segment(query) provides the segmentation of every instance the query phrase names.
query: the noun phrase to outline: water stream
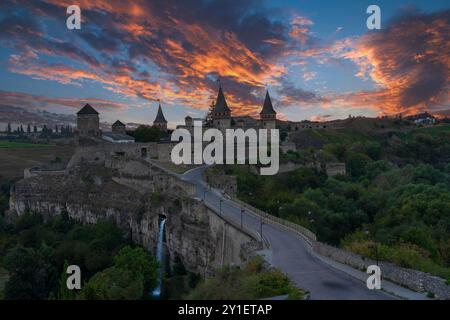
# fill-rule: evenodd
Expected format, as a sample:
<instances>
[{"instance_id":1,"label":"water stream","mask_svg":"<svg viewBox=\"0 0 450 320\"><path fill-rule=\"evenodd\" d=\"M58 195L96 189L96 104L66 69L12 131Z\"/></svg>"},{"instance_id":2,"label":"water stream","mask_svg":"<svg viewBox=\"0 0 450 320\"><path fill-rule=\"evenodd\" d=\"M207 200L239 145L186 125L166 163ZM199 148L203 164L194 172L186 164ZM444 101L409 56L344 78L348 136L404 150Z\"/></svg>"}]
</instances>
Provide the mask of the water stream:
<instances>
[{"instance_id":1,"label":"water stream","mask_svg":"<svg viewBox=\"0 0 450 320\"><path fill-rule=\"evenodd\" d=\"M157 286L152 292L152 296L156 298L159 298L161 294L161 290L164 267L163 264L164 234L164 230L166 219L162 219L160 223L159 230L158 240L156 254L156 258L159 263L158 273Z\"/></svg>"}]
</instances>

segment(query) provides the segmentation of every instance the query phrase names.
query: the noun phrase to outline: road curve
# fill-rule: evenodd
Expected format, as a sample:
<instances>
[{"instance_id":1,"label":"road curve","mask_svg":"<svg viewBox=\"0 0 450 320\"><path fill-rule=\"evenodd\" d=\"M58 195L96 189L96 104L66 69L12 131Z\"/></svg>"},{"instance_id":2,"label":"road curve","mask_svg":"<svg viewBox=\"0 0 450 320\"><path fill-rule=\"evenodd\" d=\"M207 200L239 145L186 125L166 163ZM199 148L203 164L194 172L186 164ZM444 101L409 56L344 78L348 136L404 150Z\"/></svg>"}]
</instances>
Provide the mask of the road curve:
<instances>
[{"instance_id":1,"label":"road curve","mask_svg":"<svg viewBox=\"0 0 450 320\"><path fill-rule=\"evenodd\" d=\"M319 300L326 299L359 300L382 300L393 299L392 296L382 291L369 290L364 283L327 264L315 256L306 242L295 233L275 224L261 224L260 219L244 210L242 214L242 221L246 228L250 228L260 234L262 229L263 238L270 243L271 251L267 258L273 265L285 272L294 283L300 287L309 291L311 299ZM200 167L191 170L180 176L184 180L191 182L196 186L197 197L202 199L221 213L236 222L241 224L241 210L239 205L230 199L222 196L218 191L208 189L202 179L202 174L206 167Z\"/></svg>"}]
</instances>

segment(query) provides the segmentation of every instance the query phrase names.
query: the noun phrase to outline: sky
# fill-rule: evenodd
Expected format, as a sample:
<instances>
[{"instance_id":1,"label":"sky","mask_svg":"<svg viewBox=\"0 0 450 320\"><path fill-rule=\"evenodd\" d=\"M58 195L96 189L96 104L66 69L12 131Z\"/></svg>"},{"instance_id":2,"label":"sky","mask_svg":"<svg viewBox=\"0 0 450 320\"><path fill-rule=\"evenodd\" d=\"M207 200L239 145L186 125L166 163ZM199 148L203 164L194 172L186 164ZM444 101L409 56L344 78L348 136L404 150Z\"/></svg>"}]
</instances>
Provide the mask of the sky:
<instances>
[{"instance_id":1,"label":"sky","mask_svg":"<svg viewBox=\"0 0 450 320\"><path fill-rule=\"evenodd\" d=\"M0 118L2 111L19 115L23 111L43 110L68 115L75 114L85 103L89 103L100 112L102 121L111 123L119 119L123 122L151 124L156 114L159 100L170 127L183 122L184 116L203 117L217 94L219 80L234 115L249 115L257 117L263 103L265 91L269 90L279 119L320 121L357 116L377 116L428 111L441 116L450 115L450 6L448 1L432 0L400 1L326 0L154 0L125 1L111 0L64 0L26 1L2 0L0 7ZM66 26L66 8L75 3L81 8L81 30L69 30ZM368 30L366 8L373 3L381 8L381 30Z\"/></svg>"}]
</instances>

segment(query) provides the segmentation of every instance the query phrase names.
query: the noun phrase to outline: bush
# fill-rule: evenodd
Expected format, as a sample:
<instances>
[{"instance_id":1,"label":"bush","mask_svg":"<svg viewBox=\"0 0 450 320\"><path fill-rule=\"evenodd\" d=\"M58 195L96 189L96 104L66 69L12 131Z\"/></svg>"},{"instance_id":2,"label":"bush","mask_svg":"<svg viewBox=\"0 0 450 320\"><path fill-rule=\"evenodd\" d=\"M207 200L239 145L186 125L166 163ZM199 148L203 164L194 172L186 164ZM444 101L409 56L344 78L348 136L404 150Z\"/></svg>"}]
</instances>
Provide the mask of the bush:
<instances>
[{"instance_id":1,"label":"bush","mask_svg":"<svg viewBox=\"0 0 450 320\"><path fill-rule=\"evenodd\" d=\"M285 294L289 294L289 297L293 299L299 299L303 298L303 292L293 286L287 276L277 269L273 269L267 271L263 269L263 262L262 258L258 256L252 260L242 269L231 267L225 267L218 271L215 277L204 280L186 297L189 299L203 299L236 300L261 299Z\"/></svg>"}]
</instances>

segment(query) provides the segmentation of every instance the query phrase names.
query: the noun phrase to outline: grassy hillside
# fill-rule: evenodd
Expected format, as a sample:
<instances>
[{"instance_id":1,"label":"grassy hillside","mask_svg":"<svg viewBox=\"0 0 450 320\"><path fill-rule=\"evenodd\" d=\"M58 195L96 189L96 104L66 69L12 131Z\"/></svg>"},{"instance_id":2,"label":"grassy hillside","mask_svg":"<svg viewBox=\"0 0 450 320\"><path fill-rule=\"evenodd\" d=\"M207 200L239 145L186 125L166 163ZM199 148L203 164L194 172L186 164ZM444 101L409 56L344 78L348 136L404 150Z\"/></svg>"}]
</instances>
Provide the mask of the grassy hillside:
<instances>
[{"instance_id":1,"label":"grassy hillside","mask_svg":"<svg viewBox=\"0 0 450 320\"><path fill-rule=\"evenodd\" d=\"M44 144L39 144L23 142L8 141L4 141L0 140L0 148L14 149L21 148L36 148L47 147L50 145Z\"/></svg>"},{"instance_id":2,"label":"grassy hillside","mask_svg":"<svg viewBox=\"0 0 450 320\"><path fill-rule=\"evenodd\" d=\"M315 148L311 147L289 154L289 158L303 159L306 155L318 161L338 160L345 163L347 174L329 178L324 172L306 168L274 176L262 176L254 174L242 166L229 169L238 178L238 197L267 212L307 227L317 234L319 240L349 249L362 255L394 262L399 265L424 271L450 279L450 125L438 125L432 127L361 131L354 128L338 129L308 129L295 134L307 135L313 140L322 141L323 145Z\"/></svg>"},{"instance_id":3,"label":"grassy hillside","mask_svg":"<svg viewBox=\"0 0 450 320\"><path fill-rule=\"evenodd\" d=\"M13 142L6 142L0 141L0 144L8 147L0 147L0 182L3 182L7 180L13 180L22 178L24 169L48 163L57 158L61 159L62 162L68 162L74 151L74 147L70 146L55 146L47 145L29 144Z\"/></svg>"}]
</instances>

